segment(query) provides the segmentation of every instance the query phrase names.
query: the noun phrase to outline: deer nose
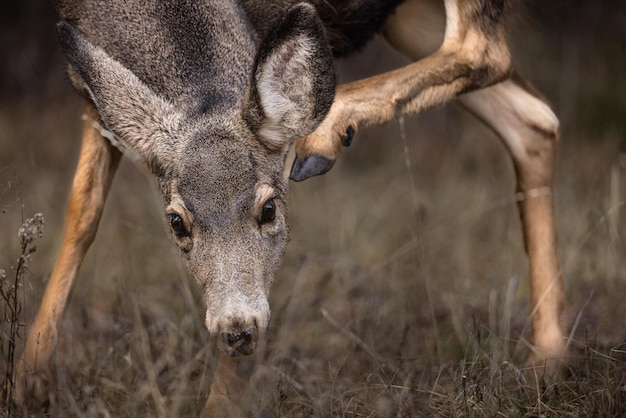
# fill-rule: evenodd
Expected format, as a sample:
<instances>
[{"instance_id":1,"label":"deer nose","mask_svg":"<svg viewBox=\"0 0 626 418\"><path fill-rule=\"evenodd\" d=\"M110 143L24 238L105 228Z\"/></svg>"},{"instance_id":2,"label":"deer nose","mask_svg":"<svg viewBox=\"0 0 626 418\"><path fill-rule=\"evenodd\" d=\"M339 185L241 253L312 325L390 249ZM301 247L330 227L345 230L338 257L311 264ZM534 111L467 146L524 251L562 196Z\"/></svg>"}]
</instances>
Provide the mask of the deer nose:
<instances>
[{"instance_id":1,"label":"deer nose","mask_svg":"<svg viewBox=\"0 0 626 418\"><path fill-rule=\"evenodd\" d=\"M233 332L221 332L220 344L226 355L230 357L235 357L251 355L255 349L258 337L258 332L255 326L241 331Z\"/></svg>"}]
</instances>

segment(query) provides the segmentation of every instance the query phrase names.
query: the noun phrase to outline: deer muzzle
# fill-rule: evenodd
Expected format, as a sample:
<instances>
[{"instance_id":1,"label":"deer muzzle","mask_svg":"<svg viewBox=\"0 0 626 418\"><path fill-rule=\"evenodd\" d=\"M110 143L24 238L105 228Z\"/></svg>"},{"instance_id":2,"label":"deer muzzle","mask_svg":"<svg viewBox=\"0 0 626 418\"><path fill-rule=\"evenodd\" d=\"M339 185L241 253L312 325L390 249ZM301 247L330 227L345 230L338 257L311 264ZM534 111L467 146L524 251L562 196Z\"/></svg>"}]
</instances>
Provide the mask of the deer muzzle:
<instances>
[{"instance_id":1,"label":"deer muzzle","mask_svg":"<svg viewBox=\"0 0 626 418\"><path fill-rule=\"evenodd\" d=\"M206 326L211 334L217 341L218 348L223 355L230 357L236 357L252 355L262 339L264 338L269 321L269 305L264 297L264 303L240 305L238 309L231 305L228 313L211 314L211 309L207 310Z\"/></svg>"}]
</instances>

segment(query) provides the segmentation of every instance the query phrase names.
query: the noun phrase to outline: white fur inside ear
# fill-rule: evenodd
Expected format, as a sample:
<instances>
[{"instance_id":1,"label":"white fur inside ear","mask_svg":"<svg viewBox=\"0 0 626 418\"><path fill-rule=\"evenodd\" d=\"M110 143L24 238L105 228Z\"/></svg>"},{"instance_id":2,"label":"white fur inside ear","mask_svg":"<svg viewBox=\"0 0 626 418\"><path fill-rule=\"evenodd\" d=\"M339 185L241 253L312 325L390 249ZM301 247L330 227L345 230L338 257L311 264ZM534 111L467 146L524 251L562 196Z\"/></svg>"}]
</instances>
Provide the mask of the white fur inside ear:
<instances>
[{"instance_id":1,"label":"white fur inside ear","mask_svg":"<svg viewBox=\"0 0 626 418\"><path fill-rule=\"evenodd\" d=\"M266 60L257 74L257 86L261 104L265 117L259 132L260 137L267 145L277 149L281 148L291 141L306 135L310 133L315 102L313 91L314 68L313 61L312 41L304 36L299 36L286 42L277 48Z\"/></svg>"}]
</instances>

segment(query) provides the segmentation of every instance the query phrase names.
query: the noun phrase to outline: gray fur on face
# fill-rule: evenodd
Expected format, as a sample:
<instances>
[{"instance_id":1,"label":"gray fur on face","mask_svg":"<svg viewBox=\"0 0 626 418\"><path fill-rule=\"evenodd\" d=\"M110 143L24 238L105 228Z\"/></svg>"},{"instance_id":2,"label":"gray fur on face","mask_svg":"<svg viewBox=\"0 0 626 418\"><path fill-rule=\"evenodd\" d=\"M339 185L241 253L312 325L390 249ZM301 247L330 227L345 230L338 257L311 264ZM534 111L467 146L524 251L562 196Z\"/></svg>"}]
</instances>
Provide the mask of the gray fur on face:
<instances>
[{"instance_id":1,"label":"gray fur on face","mask_svg":"<svg viewBox=\"0 0 626 418\"><path fill-rule=\"evenodd\" d=\"M70 64L70 77L76 88L94 103L104 123L119 139L124 146L138 154L153 172L162 191L167 219L172 225L172 235L182 254L187 270L201 285L207 307L207 328L215 334L252 332L262 335L269 321L267 295L287 243L287 185L283 176L285 151L292 141L313 131L326 115L333 99L335 82L331 52L324 35L324 29L313 7L303 4L292 7L257 49L244 13L235 2L201 2L183 1L175 7L166 2L113 2L108 6L122 19L118 22L88 0L74 9L60 5L61 15L71 22L59 23L59 39Z\"/></svg>"}]
</instances>

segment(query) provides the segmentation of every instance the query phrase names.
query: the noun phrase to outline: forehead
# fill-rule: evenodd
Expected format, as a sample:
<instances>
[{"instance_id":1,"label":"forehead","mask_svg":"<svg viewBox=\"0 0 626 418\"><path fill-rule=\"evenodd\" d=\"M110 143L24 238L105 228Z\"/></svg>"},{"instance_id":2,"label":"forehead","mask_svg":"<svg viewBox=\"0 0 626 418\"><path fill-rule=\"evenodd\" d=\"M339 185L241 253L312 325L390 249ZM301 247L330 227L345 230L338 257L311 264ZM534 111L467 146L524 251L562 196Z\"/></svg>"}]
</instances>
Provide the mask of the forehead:
<instances>
[{"instance_id":1,"label":"forehead","mask_svg":"<svg viewBox=\"0 0 626 418\"><path fill-rule=\"evenodd\" d=\"M177 188L188 209L196 213L218 208L244 206L251 205L254 200L256 187L261 183L270 185L277 188L281 188L279 184L281 169L278 165L280 161L261 146L249 143L231 134L218 132L198 138L188 146L180 162Z\"/></svg>"}]
</instances>

